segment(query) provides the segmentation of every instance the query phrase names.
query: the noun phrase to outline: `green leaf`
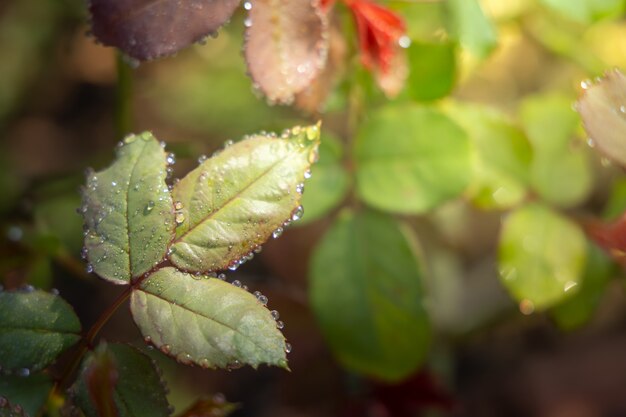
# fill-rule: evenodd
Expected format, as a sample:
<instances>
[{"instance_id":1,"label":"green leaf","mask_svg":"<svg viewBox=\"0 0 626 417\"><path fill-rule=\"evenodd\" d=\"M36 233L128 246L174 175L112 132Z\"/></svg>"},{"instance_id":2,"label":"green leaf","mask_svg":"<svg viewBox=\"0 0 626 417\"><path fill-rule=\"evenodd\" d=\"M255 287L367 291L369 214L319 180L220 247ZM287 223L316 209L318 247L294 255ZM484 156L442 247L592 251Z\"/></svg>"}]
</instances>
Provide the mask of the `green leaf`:
<instances>
[{"instance_id":1,"label":"green leaf","mask_svg":"<svg viewBox=\"0 0 626 417\"><path fill-rule=\"evenodd\" d=\"M305 214L302 219L296 224L301 225L309 223L322 217L336 207L342 201L349 189L350 182L350 178L342 164L342 144L332 136L324 133L319 149L320 160L311 169L311 178L307 181L306 190L302 197L302 205Z\"/></svg>"},{"instance_id":2,"label":"green leaf","mask_svg":"<svg viewBox=\"0 0 626 417\"><path fill-rule=\"evenodd\" d=\"M367 211L357 215L345 210L327 233L313 255L310 272L310 290L312 306L322 330L335 355L348 368L388 380L396 381L410 375L423 363L430 337L428 320L423 307L422 272L414 246L407 229L399 226L390 216Z\"/></svg>"},{"instance_id":3,"label":"green leaf","mask_svg":"<svg viewBox=\"0 0 626 417\"><path fill-rule=\"evenodd\" d=\"M567 330L571 330L579 327L585 324L591 319L599 304L609 281L615 272L615 268L609 257L598 247L590 244L588 247L587 263L580 287L577 293L563 302L554 307L550 312L552 317L560 327Z\"/></svg>"},{"instance_id":4,"label":"green leaf","mask_svg":"<svg viewBox=\"0 0 626 417\"><path fill-rule=\"evenodd\" d=\"M414 105L387 106L362 124L356 138L354 151L355 155L357 190L362 199L372 206L383 210L401 213L416 214L425 212L452 198L459 196L469 183L471 167L470 141L464 131L447 117L431 108Z\"/></svg>"},{"instance_id":5,"label":"green leaf","mask_svg":"<svg viewBox=\"0 0 626 417\"><path fill-rule=\"evenodd\" d=\"M499 245L499 268L502 282L514 299L523 303L522 310L528 312L545 309L552 306L576 292L580 283L586 259L586 242L584 234L577 225L541 204L529 204L513 212L504 220Z\"/></svg>"},{"instance_id":6,"label":"green leaf","mask_svg":"<svg viewBox=\"0 0 626 417\"><path fill-rule=\"evenodd\" d=\"M623 13L625 5L623 0L540 0L541 3L565 17L580 23L589 23L601 18L611 16L615 17L619 16Z\"/></svg>"},{"instance_id":7,"label":"green leaf","mask_svg":"<svg viewBox=\"0 0 626 417\"><path fill-rule=\"evenodd\" d=\"M28 377L5 375L0 376L0 397L4 397L13 405L19 405L27 415L35 416L44 404L48 396L50 390L53 384L49 376L44 374L35 374Z\"/></svg>"},{"instance_id":8,"label":"green leaf","mask_svg":"<svg viewBox=\"0 0 626 417\"><path fill-rule=\"evenodd\" d=\"M421 101L428 101L437 99L446 96L452 91L456 78L456 44L452 42L432 43L413 41L408 50L408 55L410 66L410 71L407 85L409 94L413 99Z\"/></svg>"},{"instance_id":9,"label":"green leaf","mask_svg":"<svg viewBox=\"0 0 626 417\"><path fill-rule=\"evenodd\" d=\"M530 145L524 134L502 114L486 107L456 103L447 108L447 114L467 131L474 145L474 177L467 193L476 205L483 208L508 208L520 203L526 195L529 178L530 165L532 154Z\"/></svg>"},{"instance_id":10,"label":"green leaf","mask_svg":"<svg viewBox=\"0 0 626 417\"><path fill-rule=\"evenodd\" d=\"M626 210L626 178L619 178L611 185L610 195L602 214L602 218L605 220L615 220L621 216Z\"/></svg>"},{"instance_id":11,"label":"green leaf","mask_svg":"<svg viewBox=\"0 0 626 417\"><path fill-rule=\"evenodd\" d=\"M131 295L131 310L135 321L146 339L182 363L193 363L205 368L222 368L249 364L255 368L261 364L276 365L286 368L285 340L270 312L255 296L240 288L215 278L208 279L184 273L170 267L161 269L150 276Z\"/></svg>"},{"instance_id":12,"label":"green leaf","mask_svg":"<svg viewBox=\"0 0 626 417\"><path fill-rule=\"evenodd\" d=\"M534 149L534 156L531 165L531 185L544 200L560 206L567 207L577 205L586 199L592 189L593 178L587 155L582 147L572 146L579 126L579 120L571 105L571 99L561 95L533 96L525 100L520 108L520 116L525 129Z\"/></svg>"},{"instance_id":13,"label":"green leaf","mask_svg":"<svg viewBox=\"0 0 626 417\"><path fill-rule=\"evenodd\" d=\"M171 195L165 182L167 165L165 152L152 134L146 132L139 135L129 135L118 149L116 161L107 169L89 175L83 197L84 205L82 209L87 229L85 238L88 260L93 270L101 277L115 283L125 284L147 272L163 260L174 231L173 204Z\"/></svg>"},{"instance_id":14,"label":"green leaf","mask_svg":"<svg viewBox=\"0 0 626 417\"><path fill-rule=\"evenodd\" d=\"M0 327L0 368L6 371L16 371L20 373L27 373L44 368L52 363L58 355L79 340L80 322L69 305L60 297L43 291L27 289L22 291L0 292Z\"/></svg>"},{"instance_id":15,"label":"green leaf","mask_svg":"<svg viewBox=\"0 0 626 417\"><path fill-rule=\"evenodd\" d=\"M479 58L485 58L497 45L497 34L493 25L484 14L479 4L478 0L449 0L445 2L450 16L451 31L455 38L459 40L462 46Z\"/></svg>"},{"instance_id":16,"label":"green leaf","mask_svg":"<svg viewBox=\"0 0 626 417\"><path fill-rule=\"evenodd\" d=\"M593 142L602 153L622 166L626 166L626 142L624 138L626 131L626 79L622 73L616 70L607 73L601 81L593 85L588 85L583 96L579 99L577 109L582 118L587 132Z\"/></svg>"},{"instance_id":17,"label":"green leaf","mask_svg":"<svg viewBox=\"0 0 626 417\"><path fill-rule=\"evenodd\" d=\"M228 147L215 156L207 160L175 185L173 192L176 210L176 237L172 245L169 257L173 264L183 270L197 272L206 272L238 267L242 260L271 236L280 234L285 223L300 217L300 201L305 173L316 159L319 140L319 126L310 126L305 128L295 127L278 138L268 135L255 135Z\"/></svg>"},{"instance_id":18,"label":"green leaf","mask_svg":"<svg viewBox=\"0 0 626 417\"><path fill-rule=\"evenodd\" d=\"M170 415L169 406L166 397L166 391L158 370L150 358L132 346L117 344L102 344L84 360L80 374L74 388L76 395L76 403L87 417L115 416L120 417L166 417Z\"/></svg>"}]
</instances>

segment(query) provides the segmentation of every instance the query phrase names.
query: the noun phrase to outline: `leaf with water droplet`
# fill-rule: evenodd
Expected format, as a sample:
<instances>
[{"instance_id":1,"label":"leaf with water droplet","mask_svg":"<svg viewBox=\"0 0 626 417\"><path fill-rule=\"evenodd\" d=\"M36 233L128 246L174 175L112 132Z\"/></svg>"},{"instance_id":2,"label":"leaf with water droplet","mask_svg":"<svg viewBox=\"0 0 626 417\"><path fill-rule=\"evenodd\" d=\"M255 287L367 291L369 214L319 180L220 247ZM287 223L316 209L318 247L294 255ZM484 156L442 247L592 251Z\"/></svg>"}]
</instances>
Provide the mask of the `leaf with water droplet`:
<instances>
[{"instance_id":1,"label":"leaf with water droplet","mask_svg":"<svg viewBox=\"0 0 626 417\"><path fill-rule=\"evenodd\" d=\"M600 152L625 167L626 165L626 112L620 109L626 110L626 78L618 69L607 72L602 80L592 85L586 89L578 102L577 109L583 120L586 131L593 140Z\"/></svg>"},{"instance_id":2,"label":"leaf with water droplet","mask_svg":"<svg viewBox=\"0 0 626 417\"><path fill-rule=\"evenodd\" d=\"M325 132L319 148L320 157L319 162L312 167L310 173L310 178L305 180L306 191L302 197L302 206L306 213L298 222L294 223L297 226L307 224L324 216L338 205L346 195L350 184L350 178L342 163L342 155L343 151L341 143L331 135Z\"/></svg>"},{"instance_id":3,"label":"leaf with water droplet","mask_svg":"<svg viewBox=\"0 0 626 417\"><path fill-rule=\"evenodd\" d=\"M449 103L446 107L446 113L468 132L476 152L473 161L473 177L467 191L468 195L476 205L482 208L508 208L520 203L526 195L529 181L529 175L532 152L530 145L523 132L503 115L494 109L478 106L476 104L466 105L459 103Z\"/></svg>"},{"instance_id":4,"label":"leaf with water droplet","mask_svg":"<svg viewBox=\"0 0 626 417\"><path fill-rule=\"evenodd\" d=\"M326 13L322 11L319 0L253 0L246 21L246 40L244 50L246 60L251 77L270 102L289 104L294 99L294 95L305 89L316 77L326 62L328 46L328 21Z\"/></svg>"},{"instance_id":5,"label":"leaf with water droplet","mask_svg":"<svg viewBox=\"0 0 626 417\"><path fill-rule=\"evenodd\" d=\"M303 181L305 172L309 170L319 143L319 126L291 129L284 138L276 138L269 135L254 135L231 146L204 162L175 185L173 190L174 200L181 202L182 209L177 212L185 219L177 225L176 237L172 244L172 252L169 257L174 265L184 270L194 272L207 272L225 269L241 259L267 240L273 232L289 219L300 204L301 195L295 189Z\"/></svg>"},{"instance_id":6,"label":"leaf with water droplet","mask_svg":"<svg viewBox=\"0 0 626 417\"><path fill-rule=\"evenodd\" d=\"M4 397L13 405L20 405L23 409L26 415L35 416L45 403L53 383L49 375L42 373L29 376L26 378L14 375L0 375L0 397ZM0 416L4 416L1 411Z\"/></svg>"},{"instance_id":7,"label":"leaf with water droplet","mask_svg":"<svg viewBox=\"0 0 626 417\"><path fill-rule=\"evenodd\" d=\"M499 268L501 281L516 301L529 300L536 310L542 310L556 304L577 292L586 260L586 239L581 229L574 223L541 204L533 203L522 207L511 213L503 222L499 245Z\"/></svg>"},{"instance_id":8,"label":"leaf with water droplet","mask_svg":"<svg viewBox=\"0 0 626 417\"><path fill-rule=\"evenodd\" d=\"M140 135L132 135L126 138L126 144L119 148L116 160L109 168L93 174L83 192L83 199L86 209L84 216L87 231L85 242L89 264L100 277L118 284L128 284L132 279L140 276L152 268L165 257L168 245L174 233L174 214L172 198L165 181L166 175L166 153L155 138L147 132Z\"/></svg>"},{"instance_id":9,"label":"leaf with water droplet","mask_svg":"<svg viewBox=\"0 0 626 417\"><path fill-rule=\"evenodd\" d=\"M6 291L0 292L0 345L0 369L8 371L17 371L24 369L35 371L50 365L60 353L64 351L78 341L81 328L80 323L72 309L61 297L40 290L28 291Z\"/></svg>"},{"instance_id":10,"label":"leaf with water droplet","mask_svg":"<svg viewBox=\"0 0 626 417\"><path fill-rule=\"evenodd\" d=\"M76 392L75 403L87 417L115 416L126 417L166 417L170 415L168 403L166 397L166 390L155 364L151 358L132 346L121 344L108 344L102 343L84 359L79 376L73 388Z\"/></svg>"},{"instance_id":11,"label":"leaf with water droplet","mask_svg":"<svg viewBox=\"0 0 626 417\"><path fill-rule=\"evenodd\" d=\"M423 273L416 253L415 240L408 228L400 225L388 215L367 211L357 214L345 211L339 217L316 249L312 259L310 273L310 290L312 306L322 330L333 352L344 365L351 369L391 381L401 380L416 371L424 362L430 339L430 333L428 319L422 304L424 293L422 287Z\"/></svg>"},{"instance_id":12,"label":"leaf with water droplet","mask_svg":"<svg viewBox=\"0 0 626 417\"><path fill-rule=\"evenodd\" d=\"M362 125L357 134L354 148L356 169L357 191L364 201L376 208L394 212L416 214L425 212L463 193L469 182L472 168L471 161L470 141L466 133L455 123L446 116L433 108L415 105L388 106L374 114Z\"/></svg>"},{"instance_id":13,"label":"leaf with water droplet","mask_svg":"<svg viewBox=\"0 0 626 417\"><path fill-rule=\"evenodd\" d=\"M216 32L223 24L229 20L241 0L89 0L93 34L97 40L108 46L115 46L134 59L145 60L174 54L183 48Z\"/></svg>"},{"instance_id":14,"label":"leaf with water droplet","mask_svg":"<svg viewBox=\"0 0 626 417\"><path fill-rule=\"evenodd\" d=\"M171 356L188 355L189 361L204 368L225 368L234 363L249 364L255 368L262 364L274 365L286 368L287 364L284 350L285 340L278 328L269 310L247 291L216 278L196 280L189 274L168 267L159 270L146 279L131 295L131 309L133 317L145 337L150 337L153 344L160 348L166 347L166 353Z\"/></svg>"}]
</instances>

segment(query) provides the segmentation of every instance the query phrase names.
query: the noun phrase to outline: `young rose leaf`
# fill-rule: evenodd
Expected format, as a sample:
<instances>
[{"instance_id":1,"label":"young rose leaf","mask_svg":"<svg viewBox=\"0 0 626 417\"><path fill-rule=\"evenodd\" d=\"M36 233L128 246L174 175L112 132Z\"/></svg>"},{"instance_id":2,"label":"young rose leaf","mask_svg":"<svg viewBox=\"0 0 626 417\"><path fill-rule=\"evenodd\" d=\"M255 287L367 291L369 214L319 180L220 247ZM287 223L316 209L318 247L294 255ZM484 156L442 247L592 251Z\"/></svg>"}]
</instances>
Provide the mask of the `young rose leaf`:
<instances>
[{"instance_id":1,"label":"young rose leaf","mask_svg":"<svg viewBox=\"0 0 626 417\"><path fill-rule=\"evenodd\" d=\"M577 103L577 109L583 120L585 128L592 141L604 155L622 165L626 167L626 78L620 71L614 70L607 73L603 79L597 83L592 85L585 84L586 90Z\"/></svg>"},{"instance_id":2,"label":"young rose leaf","mask_svg":"<svg viewBox=\"0 0 626 417\"><path fill-rule=\"evenodd\" d=\"M116 161L107 169L89 175L83 194L84 204L82 210L86 225L85 248L90 268L103 278L117 284L128 284L131 280L144 274L164 259L169 244L173 236L175 223L172 198L165 181L167 173L167 157L163 149L151 133L128 136L118 149Z\"/></svg>"},{"instance_id":3,"label":"young rose leaf","mask_svg":"<svg viewBox=\"0 0 626 417\"><path fill-rule=\"evenodd\" d=\"M133 317L146 339L182 363L189 364L193 363L204 368L224 368L249 364L255 368L262 363L287 368L285 340L269 310L253 295L240 288L218 279L194 276L166 266L150 276L131 294L131 309Z\"/></svg>"},{"instance_id":4,"label":"young rose leaf","mask_svg":"<svg viewBox=\"0 0 626 417\"><path fill-rule=\"evenodd\" d=\"M51 364L59 354L77 342L80 338L79 334L81 329L80 323L71 307L59 296L42 291L30 290L0 292L0 369L25 375L33 371L41 369Z\"/></svg>"},{"instance_id":5,"label":"young rose leaf","mask_svg":"<svg viewBox=\"0 0 626 417\"><path fill-rule=\"evenodd\" d=\"M317 158L317 150L319 142L319 126L297 127L285 133L281 138L265 135L254 135L225 149L215 156L207 160L176 184L173 190L177 222L176 237L172 244L169 257L173 264L183 270L195 272L207 272L237 267L241 261L273 234L280 234L285 223L300 216L300 202L305 174Z\"/></svg>"},{"instance_id":6,"label":"young rose leaf","mask_svg":"<svg viewBox=\"0 0 626 417\"><path fill-rule=\"evenodd\" d=\"M387 380L398 381L412 374L424 361L430 339L429 323L422 303L424 296L422 286L423 274L409 230L401 227L388 215L368 211L358 214L343 212L323 239L313 255L310 272L311 302L321 328L333 351L340 361L349 368Z\"/></svg>"},{"instance_id":7,"label":"young rose leaf","mask_svg":"<svg viewBox=\"0 0 626 417\"><path fill-rule=\"evenodd\" d=\"M41 373L26 377L14 375L4 375L0 376L0 403L2 402L2 398L6 399L13 407L17 405L23 409L25 415L33 416L37 415L37 413L45 403L53 383L49 375ZM3 416L2 412L0 412L0 416Z\"/></svg>"},{"instance_id":8,"label":"young rose leaf","mask_svg":"<svg viewBox=\"0 0 626 417\"><path fill-rule=\"evenodd\" d=\"M499 264L501 281L514 298L520 302L520 308L524 314L536 310L542 310L552 306L576 293L581 279L586 260L586 242L584 234L576 224L540 204L529 204L511 213L503 223L499 246Z\"/></svg>"},{"instance_id":9,"label":"young rose leaf","mask_svg":"<svg viewBox=\"0 0 626 417\"><path fill-rule=\"evenodd\" d=\"M328 46L328 29L327 14L322 11L318 0L249 0L251 7L246 22L245 56L251 77L270 102L288 104L292 102L295 94L306 88L325 65Z\"/></svg>"},{"instance_id":10,"label":"young rose leaf","mask_svg":"<svg viewBox=\"0 0 626 417\"><path fill-rule=\"evenodd\" d=\"M357 134L354 148L356 169L357 191L363 200L374 207L393 212L417 214L422 213L444 202L461 194L469 183L472 168L470 144L467 134L455 123L443 114L431 108L413 105L389 106L375 114L363 124Z\"/></svg>"},{"instance_id":11,"label":"young rose leaf","mask_svg":"<svg viewBox=\"0 0 626 417\"><path fill-rule=\"evenodd\" d=\"M148 356L131 346L119 344L102 344L84 360L79 377L74 387L76 403L87 417L101 417L105 416L128 417L166 417L170 415L169 406L166 397L167 392L161 379L160 374L152 360Z\"/></svg>"},{"instance_id":12,"label":"young rose leaf","mask_svg":"<svg viewBox=\"0 0 626 417\"><path fill-rule=\"evenodd\" d=\"M152 59L173 54L185 47L215 33L219 27L229 20L241 0L90 0L90 11L92 19L92 34L104 45L117 47L130 57L140 60Z\"/></svg>"},{"instance_id":13,"label":"young rose leaf","mask_svg":"<svg viewBox=\"0 0 626 417\"><path fill-rule=\"evenodd\" d=\"M411 41L406 35L406 27L403 19L392 11L369 0L349 0L347 3L354 15L356 21L359 39L359 45L362 63L365 67L373 72L379 86L388 97L395 97L403 89L408 73L407 55L405 49Z\"/></svg>"}]
</instances>

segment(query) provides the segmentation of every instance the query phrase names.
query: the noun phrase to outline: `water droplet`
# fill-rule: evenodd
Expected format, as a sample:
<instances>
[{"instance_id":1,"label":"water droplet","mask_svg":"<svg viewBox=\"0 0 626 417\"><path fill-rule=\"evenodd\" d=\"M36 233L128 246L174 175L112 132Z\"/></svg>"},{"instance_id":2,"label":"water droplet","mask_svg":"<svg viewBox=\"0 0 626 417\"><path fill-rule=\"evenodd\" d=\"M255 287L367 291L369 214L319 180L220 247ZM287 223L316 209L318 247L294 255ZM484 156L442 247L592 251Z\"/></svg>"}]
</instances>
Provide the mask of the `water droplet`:
<instances>
[{"instance_id":1,"label":"water droplet","mask_svg":"<svg viewBox=\"0 0 626 417\"><path fill-rule=\"evenodd\" d=\"M175 164L176 161L175 156L173 153L169 153L166 158L166 161L168 165L172 165Z\"/></svg>"},{"instance_id":2,"label":"water droplet","mask_svg":"<svg viewBox=\"0 0 626 417\"><path fill-rule=\"evenodd\" d=\"M248 1L244 3L244 9L249 11L250 10L252 9L252 3Z\"/></svg>"},{"instance_id":3,"label":"water droplet","mask_svg":"<svg viewBox=\"0 0 626 417\"><path fill-rule=\"evenodd\" d=\"M198 163L201 164L207 160L209 158L205 155L200 155L202 156L198 157Z\"/></svg>"},{"instance_id":4,"label":"water droplet","mask_svg":"<svg viewBox=\"0 0 626 417\"><path fill-rule=\"evenodd\" d=\"M601 165L604 167L610 167L612 164L610 159L603 157L602 157L600 161L601 161Z\"/></svg>"},{"instance_id":5,"label":"water droplet","mask_svg":"<svg viewBox=\"0 0 626 417\"><path fill-rule=\"evenodd\" d=\"M152 341L151 337L150 336L146 336L144 339L144 341L146 344L150 344Z\"/></svg>"},{"instance_id":6,"label":"water droplet","mask_svg":"<svg viewBox=\"0 0 626 417\"><path fill-rule=\"evenodd\" d=\"M217 277L219 279L223 281L226 280L226 275L224 273L220 273Z\"/></svg>"},{"instance_id":7,"label":"water droplet","mask_svg":"<svg viewBox=\"0 0 626 417\"><path fill-rule=\"evenodd\" d=\"M285 344L285 348L284 349L286 353L290 353L292 350L292 345L290 343L286 342Z\"/></svg>"},{"instance_id":8,"label":"water droplet","mask_svg":"<svg viewBox=\"0 0 626 417\"><path fill-rule=\"evenodd\" d=\"M150 213L152 211L155 206L155 202L151 200L147 203L147 204L144 209L144 215L146 215Z\"/></svg>"},{"instance_id":9,"label":"water droplet","mask_svg":"<svg viewBox=\"0 0 626 417\"><path fill-rule=\"evenodd\" d=\"M204 358L199 361L200 368L201 366L204 369L209 369L210 367L210 363L208 359Z\"/></svg>"},{"instance_id":10,"label":"water droplet","mask_svg":"<svg viewBox=\"0 0 626 417\"><path fill-rule=\"evenodd\" d=\"M303 194L304 190L304 183L300 183L296 185L296 189L297 193L302 194Z\"/></svg>"},{"instance_id":11,"label":"water droplet","mask_svg":"<svg viewBox=\"0 0 626 417\"><path fill-rule=\"evenodd\" d=\"M136 139L136 136L131 134L130 134L126 136L125 136L123 140L124 143L127 144L133 143Z\"/></svg>"},{"instance_id":12,"label":"water droplet","mask_svg":"<svg viewBox=\"0 0 626 417\"><path fill-rule=\"evenodd\" d=\"M220 393L216 393L215 395L214 393L213 399L212 397L214 403L220 405L225 403L226 401L224 394Z\"/></svg>"},{"instance_id":13,"label":"water droplet","mask_svg":"<svg viewBox=\"0 0 626 417\"><path fill-rule=\"evenodd\" d=\"M175 220L178 225L182 224L185 220L185 215L182 213L177 213L175 217Z\"/></svg>"},{"instance_id":14,"label":"water droplet","mask_svg":"<svg viewBox=\"0 0 626 417\"><path fill-rule=\"evenodd\" d=\"M258 301L263 305L267 305L268 301L268 298L266 296L262 295L261 294L258 298Z\"/></svg>"},{"instance_id":15,"label":"water droplet","mask_svg":"<svg viewBox=\"0 0 626 417\"><path fill-rule=\"evenodd\" d=\"M30 285L25 285L22 287L22 291L28 293L33 292L34 290L34 286Z\"/></svg>"},{"instance_id":16,"label":"water droplet","mask_svg":"<svg viewBox=\"0 0 626 417\"><path fill-rule=\"evenodd\" d=\"M533 313L535 309L534 304L533 302L527 299L523 299L519 304L519 309L521 313L525 315L529 315Z\"/></svg>"},{"instance_id":17,"label":"water droplet","mask_svg":"<svg viewBox=\"0 0 626 417\"><path fill-rule=\"evenodd\" d=\"M12 226L8 228L7 234L7 238L13 242L17 242L21 240L23 236L23 232L21 228L17 226Z\"/></svg>"},{"instance_id":18,"label":"water droplet","mask_svg":"<svg viewBox=\"0 0 626 417\"><path fill-rule=\"evenodd\" d=\"M595 146L595 141L590 137L588 138L587 139L587 143L590 148L594 148Z\"/></svg>"},{"instance_id":19,"label":"water droplet","mask_svg":"<svg viewBox=\"0 0 626 417\"><path fill-rule=\"evenodd\" d=\"M177 201L176 201L174 205L175 209L178 210L182 210L184 207L182 203L183 202Z\"/></svg>"},{"instance_id":20,"label":"water droplet","mask_svg":"<svg viewBox=\"0 0 626 417\"><path fill-rule=\"evenodd\" d=\"M585 90L591 87L592 85L592 81L587 79L588 80L585 80L581 81L580 85L583 90Z\"/></svg>"},{"instance_id":21,"label":"water droplet","mask_svg":"<svg viewBox=\"0 0 626 417\"><path fill-rule=\"evenodd\" d=\"M310 179L312 177L312 173L310 169L307 169L304 174L304 178L306 179Z\"/></svg>"},{"instance_id":22,"label":"water droplet","mask_svg":"<svg viewBox=\"0 0 626 417\"><path fill-rule=\"evenodd\" d=\"M272 235L273 238L277 238L281 236L284 230L282 227L278 227L272 234Z\"/></svg>"},{"instance_id":23,"label":"water droplet","mask_svg":"<svg viewBox=\"0 0 626 417\"><path fill-rule=\"evenodd\" d=\"M296 209L293 213L291 219L292 221L296 221L302 218L304 211L302 206L300 206L296 208Z\"/></svg>"},{"instance_id":24,"label":"water droplet","mask_svg":"<svg viewBox=\"0 0 626 417\"><path fill-rule=\"evenodd\" d=\"M564 285L564 292L567 292L578 285L576 282L572 281L567 281Z\"/></svg>"},{"instance_id":25,"label":"water droplet","mask_svg":"<svg viewBox=\"0 0 626 417\"><path fill-rule=\"evenodd\" d=\"M239 265L240 265L238 261L236 261L228 265L228 269L232 271L234 271L238 269Z\"/></svg>"},{"instance_id":26,"label":"water droplet","mask_svg":"<svg viewBox=\"0 0 626 417\"><path fill-rule=\"evenodd\" d=\"M408 48L411 44L411 40L408 36L404 35L405 36L401 36L398 40L398 45L402 48Z\"/></svg>"},{"instance_id":27,"label":"water droplet","mask_svg":"<svg viewBox=\"0 0 626 417\"><path fill-rule=\"evenodd\" d=\"M22 368L17 371L17 375L21 377L26 377L30 376L30 369L26 368Z\"/></svg>"},{"instance_id":28,"label":"water droplet","mask_svg":"<svg viewBox=\"0 0 626 417\"><path fill-rule=\"evenodd\" d=\"M273 310L270 312L272 317L274 320L278 320L280 317L280 315L278 311L277 310Z\"/></svg>"},{"instance_id":29,"label":"water droplet","mask_svg":"<svg viewBox=\"0 0 626 417\"><path fill-rule=\"evenodd\" d=\"M160 350L165 354L169 354L171 351L171 346L167 344L161 346Z\"/></svg>"},{"instance_id":30,"label":"water droplet","mask_svg":"<svg viewBox=\"0 0 626 417\"><path fill-rule=\"evenodd\" d=\"M60 292L57 288L52 288L50 291L51 294L57 296L61 293Z\"/></svg>"},{"instance_id":31,"label":"water droplet","mask_svg":"<svg viewBox=\"0 0 626 417\"><path fill-rule=\"evenodd\" d=\"M242 285L242 283L238 280L233 280L231 284L236 287L241 287Z\"/></svg>"},{"instance_id":32,"label":"water droplet","mask_svg":"<svg viewBox=\"0 0 626 417\"><path fill-rule=\"evenodd\" d=\"M115 187L117 186L117 182L116 181L112 181L111 184L114 188Z\"/></svg>"},{"instance_id":33,"label":"water droplet","mask_svg":"<svg viewBox=\"0 0 626 417\"><path fill-rule=\"evenodd\" d=\"M622 105L620 105L619 110L621 113L626 114L626 106Z\"/></svg>"},{"instance_id":34,"label":"water droplet","mask_svg":"<svg viewBox=\"0 0 626 417\"><path fill-rule=\"evenodd\" d=\"M284 322L283 322L279 320L277 320L276 323L276 327L281 330L284 328Z\"/></svg>"}]
</instances>

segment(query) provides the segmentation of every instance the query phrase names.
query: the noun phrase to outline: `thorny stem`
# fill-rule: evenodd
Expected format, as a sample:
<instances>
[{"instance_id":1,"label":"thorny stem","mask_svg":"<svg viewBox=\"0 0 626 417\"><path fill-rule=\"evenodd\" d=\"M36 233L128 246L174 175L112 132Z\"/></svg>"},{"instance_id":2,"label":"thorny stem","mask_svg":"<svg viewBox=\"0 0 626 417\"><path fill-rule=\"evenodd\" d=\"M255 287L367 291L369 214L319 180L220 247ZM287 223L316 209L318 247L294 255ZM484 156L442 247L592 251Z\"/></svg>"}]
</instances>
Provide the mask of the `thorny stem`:
<instances>
[{"instance_id":1,"label":"thorny stem","mask_svg":"<svg viewBox=\"0 0 626 417\"><path fill-rule=\"evenodd\" d=\"M133 79L132 69L125 61L121 53L117 53L117 84L115 110L115 119L116 139L118 140L131 133L132 127L132 83Z\"/></svg>"}]
</instances>

